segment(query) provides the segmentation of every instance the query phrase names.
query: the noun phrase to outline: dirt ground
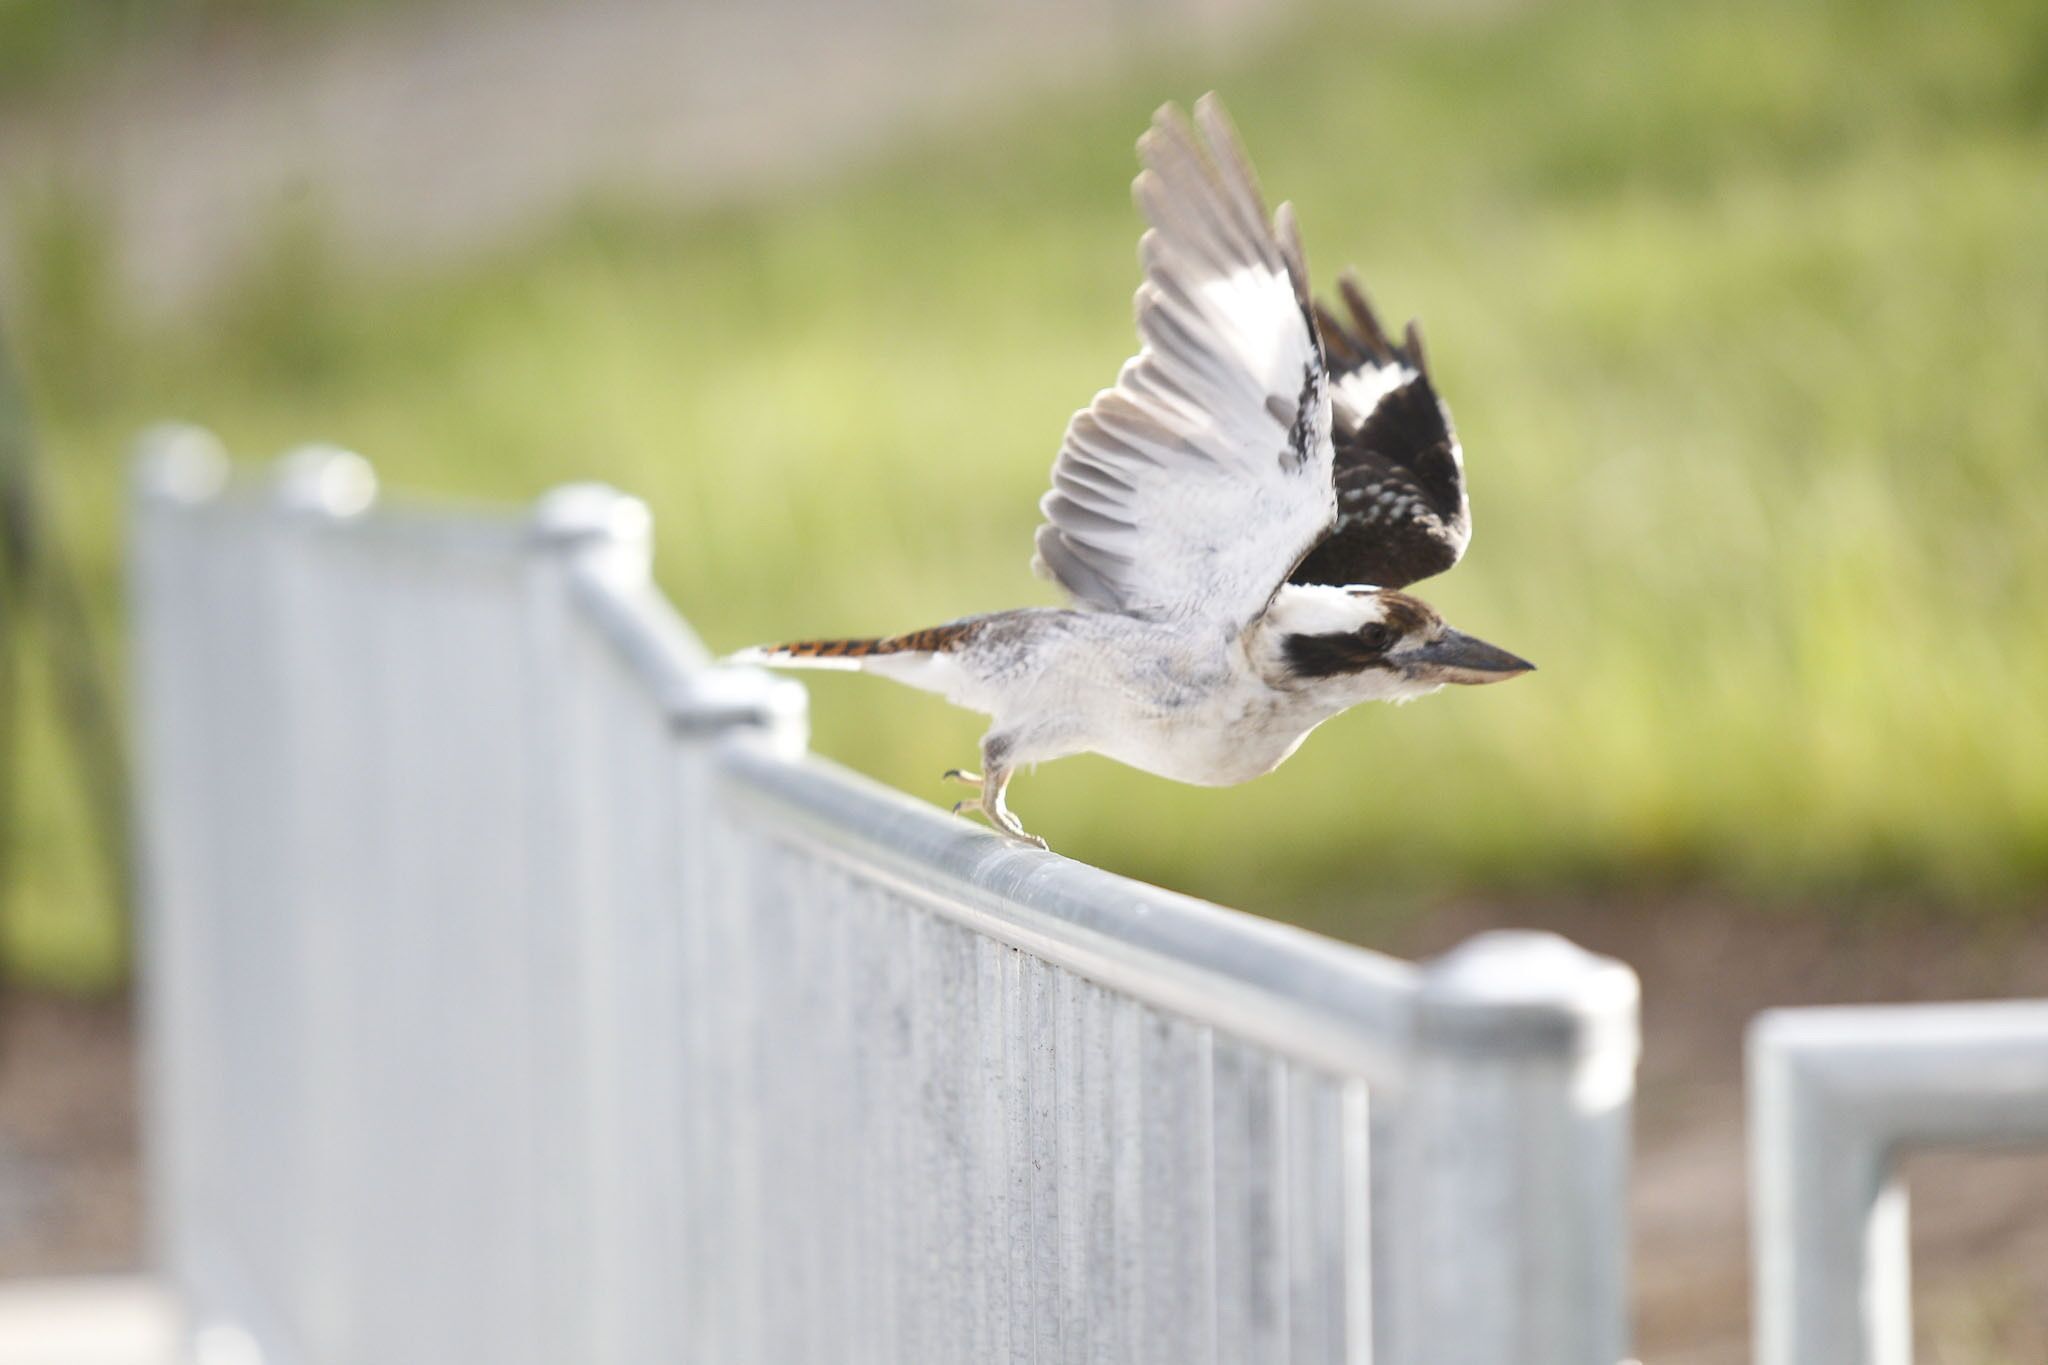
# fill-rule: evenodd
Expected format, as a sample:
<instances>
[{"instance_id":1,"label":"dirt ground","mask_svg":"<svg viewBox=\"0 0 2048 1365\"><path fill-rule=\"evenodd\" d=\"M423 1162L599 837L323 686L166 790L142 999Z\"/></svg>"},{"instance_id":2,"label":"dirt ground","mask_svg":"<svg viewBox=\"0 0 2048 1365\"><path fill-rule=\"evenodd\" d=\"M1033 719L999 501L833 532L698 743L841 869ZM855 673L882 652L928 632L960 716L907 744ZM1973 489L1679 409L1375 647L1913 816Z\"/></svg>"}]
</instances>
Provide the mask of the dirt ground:
<instances>
[{"instance_id":1,"label":"dirt ground","mask_svg":"<svg viewBox=\"0 0 2048 1365\"><path fill-rule=\"evenodd\" d=\"M1670 902L1648 908L1450 905L1439 909L1386 945L1411 956L1437 952L1484 928L1506 925L1552 928L1634 965L1643 980L1645 1042L1639 1092L1635 1212L1640 1353L1647 1365L1735 1365L1748 1359L1748 1283L1740 1069L1741 1028L1756 1010L1775 1004L2048 995L2048 912L1970 928L1927 919L1766 915L1704 903ZM127 1009L24 997L0 1013L0 1276L126 1269L140 1261L140 1186L136 1166L133 1034ZM2037 1365L2048 1358L2048 1154L1921 1160L1912 1169L1916 1286L1922 1365Z\"/></svg>"},{"instance_id":2,"label":"dirt ground","mask_svg":"<svg viewBox=\"0 0 2048 1365\"><path fill-rule=\"evenodd\" d=\"M137 1159L134 1034L126 1005L91 1004L49 997L15 995L0 1004L0 1278L39 1274L99 1273L132 1269L140 1263L141 1187Z\"/></svg>"}]
</instances>

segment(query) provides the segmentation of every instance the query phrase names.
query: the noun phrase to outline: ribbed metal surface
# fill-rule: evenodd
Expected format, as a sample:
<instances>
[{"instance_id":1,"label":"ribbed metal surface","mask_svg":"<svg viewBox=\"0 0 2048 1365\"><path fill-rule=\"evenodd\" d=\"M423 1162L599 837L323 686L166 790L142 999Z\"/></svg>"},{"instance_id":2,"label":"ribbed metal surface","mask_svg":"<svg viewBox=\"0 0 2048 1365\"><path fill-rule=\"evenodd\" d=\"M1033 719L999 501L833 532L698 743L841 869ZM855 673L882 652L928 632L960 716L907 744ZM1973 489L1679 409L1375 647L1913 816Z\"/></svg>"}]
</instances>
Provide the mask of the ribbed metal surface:
<instances>
[{"instance_id":1,"label":"ribbed metal surface","mask_svg":"<svg viewBox=\"0 0 2048 1365\"><path fill-rule=\"evenodd\" d=\"M697 1270L729 1276L726 1294L706 1297L699 1324L705 1359L1329 1361L1348 1359L1345 1271L1365 1250L1365 1228L1347 1223L1343 1190L1365 1179L1363 1140L1347 1142L1347 1099L1364 1089L1250 1047L1197 1022L1156 1010L982 935L771 830L732 831L718 899L733 939L691 967L720 976L715 1034L737 1045L720 1105L747 1120L707 1153L697 1181L731 1185L720 1224L749 1230L742 1247L712 1245ZM1351 1106L1348 1121L1362 1139L1363 1105Z\"/></svg>"},{"instance_id":2,"label":"ribbed metal surface","mask_svg":"<svg viewBox=\"0 0 2048 1365\"><path fill-rule=\"evenodd\" d=\"M1563 1030L1552 1043L1488 1054L1527 1094L1468 1102L1458 1121L1481 1129L1438 1153L1426 1099L1461 1072L1462 1046L1431 1044L1428 978L1410 967L1020 849L801 755L801 708L787 684L717 671L646 583L644 521L633 502L591 488L552 495L527 525L346 513L359 470L333 451L297 457L273 496L200 496L205 454L190 433L165 437L147 465L134 560L145 787L152 1144L163 1254L198 1318L253 1337L268 1360L344 1365L390 1362L1355 1362L1431 1360L1432 1308L1402 1301L1414 1227L1509 1298L1476 1314L1507 1325L1566 1320L1517 1360L1611 1362L1620 1352L1619 1153L1516 1148L1513 1124L1564 1137L1626 1123L1626 1090L1587 1102L1581 1057L1623 1055L1572 1021L1613 981L1610 963L1568 962L1558 998L1506 1003ZM1509 1196L1445 1234L1431 1175L1462 1164L1510 1192L1526 1182L1591 1194L1561 1215L1587 1253L1555 1273L1547 1305L1517 1302L1519 1272L1549 1244ZM1397 1169L1413 1216L1372 1227Z\"/></svg>"}]
</instances>

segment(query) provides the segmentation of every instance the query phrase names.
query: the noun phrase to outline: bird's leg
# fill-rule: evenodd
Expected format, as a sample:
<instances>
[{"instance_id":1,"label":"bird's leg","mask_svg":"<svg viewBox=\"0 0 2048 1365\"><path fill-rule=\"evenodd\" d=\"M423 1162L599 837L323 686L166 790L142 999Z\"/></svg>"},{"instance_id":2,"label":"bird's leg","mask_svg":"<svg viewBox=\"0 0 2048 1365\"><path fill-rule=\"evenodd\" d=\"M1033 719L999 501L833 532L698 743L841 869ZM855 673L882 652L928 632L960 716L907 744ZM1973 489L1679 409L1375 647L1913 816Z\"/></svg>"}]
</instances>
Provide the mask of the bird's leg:
<instances>
[{"instance_id":1,"label":"bird's leg","mask_svg":"<svg viewBox=\"0 0 2048 1365\"><path fill-rule=\"evenodd\" d=\"M1045 840L1026 831L1013 813L1009 811L1004 800L1004 792L1014 770L992 768L987 776L974 778L981 785L981 796L964 799L952 807L954 814L981 813L997 831L1007 836L1043 849L1049 848ZM964 780L967 775L963 774L958 780Z\"/></svg>"},{"instance_id":2,"label":"bird's leg","mask_svg":"<svg viewBox=\"0 0 2048 1365\"><path fill-rule=\"evenodd\" d=\"M1015 735L997 731L986 735L982 741L983 775L976 775L957 770L948 771L947 779L980 784L980 795L960 802L953 807L955 813L980 812L999 833L1046 850L1046 841L1027 832L1005 804L1004 793L1015 770L1012 760L1016 746Z\"/></svg>"},{"instance_id":3,"label":"bird's leg","mask_svg":"<svg viewBox=\"0 0 2048 1365\"><path fill-rule=\"evenodd\" d=\"M1004 793L1014 770L990 765L978 804L981 813L1002 833L1043 850L1050 849L1045 840L1026 831L1019 820L1006 806Z\"/></svg>"}]
</instances>

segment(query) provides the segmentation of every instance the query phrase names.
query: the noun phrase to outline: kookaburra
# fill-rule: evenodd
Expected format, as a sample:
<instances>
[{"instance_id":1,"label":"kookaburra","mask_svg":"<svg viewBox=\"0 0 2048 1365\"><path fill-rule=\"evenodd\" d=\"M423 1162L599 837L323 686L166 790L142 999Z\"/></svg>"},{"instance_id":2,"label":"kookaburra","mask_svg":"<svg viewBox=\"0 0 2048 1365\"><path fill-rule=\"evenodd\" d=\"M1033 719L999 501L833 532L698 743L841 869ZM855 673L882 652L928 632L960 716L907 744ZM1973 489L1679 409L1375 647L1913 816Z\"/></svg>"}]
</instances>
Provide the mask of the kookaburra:
<instances>
[{"instance_id":1,"label":"kookaburra","mask_svg":"<svg viewBox=\"0 0 2048 1365\"><path fill-rule=\"evenodd\" d=\"M1005 788L1019 766L1091 751L1175 781L1235 785L1274 770L1319 723L1363 701L1412 699L1451 683L1491 683L1531 669L1529 662L1449 627L1433 608L1399 589L1456 564L1470 536L1461 451L1412 322L1398 343L1384 331L1353 275L1340 278L1341 312L1314 303L1292 206L1269 217L1244 150L1214 95L1196 102L1193 124L1168 104L1141 139L1134 197L1146 220L1135 309L1142 349L1068 426L1042 506L1033 569L1064 587L1071 606L1000 611L887 638L804 641L745 651L737 658L779 666L854 669L892 678L993 717L981 744L982 774L948 773L981 789L954 809L976 809L1005 834L1043 846L1004 805Z\"/></svg>"}]
</instances>

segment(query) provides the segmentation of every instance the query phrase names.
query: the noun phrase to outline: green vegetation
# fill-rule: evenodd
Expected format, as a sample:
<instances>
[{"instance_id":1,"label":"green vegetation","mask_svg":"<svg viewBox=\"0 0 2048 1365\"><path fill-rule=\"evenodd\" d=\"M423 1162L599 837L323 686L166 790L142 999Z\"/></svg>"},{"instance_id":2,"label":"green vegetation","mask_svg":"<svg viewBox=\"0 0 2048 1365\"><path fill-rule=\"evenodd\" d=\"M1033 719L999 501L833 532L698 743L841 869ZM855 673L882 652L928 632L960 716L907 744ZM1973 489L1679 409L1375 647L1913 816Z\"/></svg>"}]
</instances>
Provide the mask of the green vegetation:
<instances>
[{"instance_id":1,"label":"green vegetation","mask_svg":"<svg viewBox=\"0 0 2048 1365\"><path fill-rule=\"evenodd\" d=\"M1052 595L1025 571L1035 503L1065 419L1128 354L1137 220L1126 199L1132 142L1161 96L1224 90L1273 194L1296 199L1319 279L1355 261L1388 313L1421 313L1467 448L1479 529L1467 563L1422 590L1456 622L1538 661L1533 678L1341 717L1277 774L1239 790L1192 791L1083 758L1023 778L1012 795L1028 823L1065 852L1196 893L1279 914L1376 914L1407 896L1709 885L1760 898L1923 898L1967 908L2036 903L2048 881L2048 587L2048 10L2037 4L1781 6L1746 0L1725 6L1538 5L1456 20L1336 17L1228 68L1162 70L1054 107L994 111L798 200L682 218L612 207L443 277L368 284L344 277L305 226L199 323L143 329L95 276L90 224L60 213L40 235L22 327L68 512L111 620L122 450L138 425L169 414L209 424L250 456L316 437L366 451L393 488L523 499L555 481L601 477L648 497L658 514L660 577L715 649L804 634L893 631ZM827 676L815 683L816 748L901 787L950 801L938 771L972 757L979 720L876 680ZM68 913L89 890L77 823L47 801L12 941L44 973L90 978L103 942Z\"/></svg>"},{"instance_id":2,"label":"green vegetation","mask_svg":"<svg viewBox=\"0 0 2048 1365\"><path fill-rule=\"evenodd\" d=\"M243 32L256 28L272 32L363 8L370 0L0 0L0 104L45 94L92 75L110 61L148 46L201 43L231 30Z\"/></svg>"}]
</instances>

